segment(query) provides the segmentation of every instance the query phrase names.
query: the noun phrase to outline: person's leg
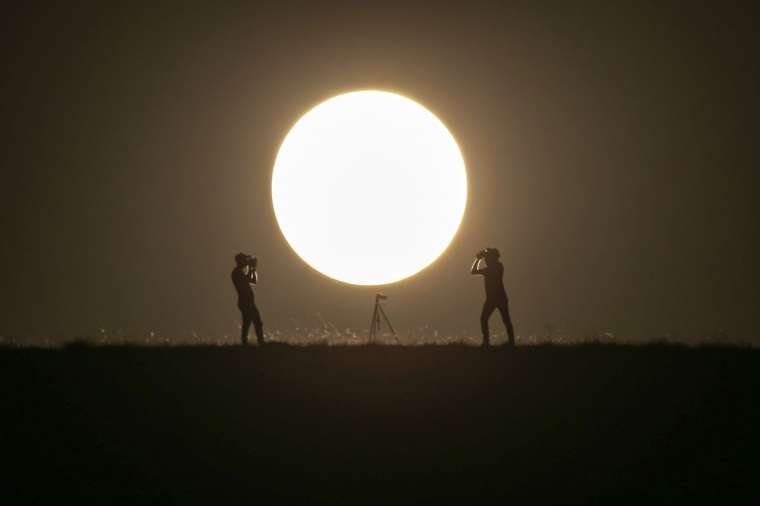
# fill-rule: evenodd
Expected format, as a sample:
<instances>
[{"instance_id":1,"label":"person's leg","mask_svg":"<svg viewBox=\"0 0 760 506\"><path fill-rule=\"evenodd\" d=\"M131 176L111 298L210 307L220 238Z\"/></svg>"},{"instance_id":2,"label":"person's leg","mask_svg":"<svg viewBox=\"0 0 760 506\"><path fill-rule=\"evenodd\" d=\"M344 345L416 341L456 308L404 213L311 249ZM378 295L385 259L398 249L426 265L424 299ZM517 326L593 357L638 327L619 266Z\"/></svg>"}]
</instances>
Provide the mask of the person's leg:
<instances>
[{"instance_id":1,"label":"person's leg","mask_svg":"<svg viewBox=\"0 0 760 506\"><path fill-rule=\"evenodd\" d=\"M242 321L241 326L241 344L245 347L248 343L248 337L249 331L252 321L251 315L250 315L248 310L241 308Z\"/></svg>"},{"instance_id":2,"label":"person's leg","mask_svg":"<svg viewBox=\"0 0 760 506\"><path fill-rule=\"evenodd\" d=\"M515 346L514 335L514 330L509 311L508 301L505 300L498 305L498 308L507 331L508 339L508 346Z\"/></svg>"},{"instance_id":3,"label":"person's leg","mask_svg":"<svg viewBox=\"0 0 760 506\"><path fill-rule=\"evenodd\" d=\"M489 325L488 321L495 308L495 307L491 301L487 299L484 303L481 314L480 318L480 322L483 339L482 347L488 347L490 344L490 334Z\"/></svg>"},{"instance_id":4,"label":"person's leg","mask_svg":"<svg viewBox=\"0 0 760 506\"><path fill-rule=\"evenodd\" d=\"M256 305L254 303L252 310L252 320L257 338L257 342L260 346L264 344L263 323L261 318L260 313Z\"/></svg>"}]
</instances>

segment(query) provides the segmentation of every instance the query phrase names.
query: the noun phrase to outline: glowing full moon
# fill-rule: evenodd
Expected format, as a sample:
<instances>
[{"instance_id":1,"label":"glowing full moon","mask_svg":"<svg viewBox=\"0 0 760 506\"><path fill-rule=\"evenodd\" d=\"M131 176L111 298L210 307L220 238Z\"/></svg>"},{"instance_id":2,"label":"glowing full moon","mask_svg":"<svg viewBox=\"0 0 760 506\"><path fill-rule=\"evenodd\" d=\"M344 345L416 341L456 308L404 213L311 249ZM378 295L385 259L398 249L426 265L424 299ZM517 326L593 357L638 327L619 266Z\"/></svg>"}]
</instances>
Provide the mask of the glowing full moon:
<instances>
[{"instance_id":1,"label":"glowing full moon","mask_svg":"<svg viewBox=\"0 0 760 506\"><path fill-rule=\"evenodd\" d=\"M272 177L272 197L276 219L288 243L305 262L326 276L355 285L378 285L396 282L413 275L432 263L445 250L457 231L464 213L467 196L467 179L463 157L453 136L437 117L417 102L396 94L374 90L352 92L336 96L316 106L299 119L286 136L277 154Z\"/></svg>"}]
</instances>

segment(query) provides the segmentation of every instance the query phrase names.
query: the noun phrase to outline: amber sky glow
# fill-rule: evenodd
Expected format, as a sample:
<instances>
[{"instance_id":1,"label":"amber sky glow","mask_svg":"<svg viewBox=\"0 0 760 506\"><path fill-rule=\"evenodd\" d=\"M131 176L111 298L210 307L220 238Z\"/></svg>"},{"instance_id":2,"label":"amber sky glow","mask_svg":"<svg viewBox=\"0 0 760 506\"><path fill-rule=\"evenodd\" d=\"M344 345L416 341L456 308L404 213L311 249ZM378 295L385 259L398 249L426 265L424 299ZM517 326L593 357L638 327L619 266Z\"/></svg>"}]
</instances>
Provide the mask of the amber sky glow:
<instances>
[{"instance_id":1,"label":"amber sky glow","mask_svg":"<svg viewBox=\"0 0 760 506\"><path fill-rule=\"evenodd\" d=\"M299 256L315 269L334 279L358 285L375 285L391 283L413 275L431 263L446 249L462 220L467 196L467 180L463 158L454 138L440 120L418 103L396 94L371 90L343 94L321 103L303 116L288 133L277 155L272 180L272 196L276 218L286 239Z\"/></svg>"},{"instance_id":2,"label":"amber sky glow","mask_svg":"<svg viewBox=\"0 0 760 506\"><path fill-rule=\"evenodd\" d=\"M666 338L681 341L746 339L757 343L760 237L757 233L760 95L757 90L757 3L609 2L293 2L275 2L263 9L259 3L101 3L23 2L2 14L5 137L0 192L0 339L62 342L87 336L191 336L237 336L240 317L229 275L239 251L259 257L258 303L268 330L288 335L326 320L343 329L366 330L375 292L384 291L394 326L401 332L433 327L443 336L478 336L484 285L468 272L475 252L490 245L500 248L513 319L519 336L594 336L608 331L620 339ZM413 99L443 122L409 104L424 128L396 116L387 105L363 117L387 123L351 127L345 135L314 109L308 118L324 125L295 124L319 103L354 90L386 90ZM466 161L466 207L463 167L449 166L462 184L441 186L442 164L427 155ZM292 181L281 180L279 202L273 164L287 161ZM382 283L409 276L381 289L347 283ZM424 155L398 151L429 142ZM316 143L302 150L295 141Z\"/></svg>"}]
</instances>

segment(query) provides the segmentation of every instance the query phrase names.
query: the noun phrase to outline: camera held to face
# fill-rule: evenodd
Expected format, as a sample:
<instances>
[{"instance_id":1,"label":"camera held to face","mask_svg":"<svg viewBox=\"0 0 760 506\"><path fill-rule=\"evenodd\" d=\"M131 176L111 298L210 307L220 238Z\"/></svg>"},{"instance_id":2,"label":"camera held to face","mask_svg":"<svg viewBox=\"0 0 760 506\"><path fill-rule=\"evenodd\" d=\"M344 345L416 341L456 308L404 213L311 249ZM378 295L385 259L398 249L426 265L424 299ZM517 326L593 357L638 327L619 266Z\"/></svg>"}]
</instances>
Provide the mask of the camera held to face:
<instances>
[{"instance_id":1,"label":"camera held to face","mask_svg":"<svg viewBox=\"0 0 760 506\"><path fill-rule=\"evenodd\" d=\"M237 264L241 267L249 267L254 270L256 269L258 260L257 258L250 255L247 255L243 253L240 253L235 256L235 260Z\"/></svg>"},{"instance_id":2,"label":"camera held to face","mask_svg":"<svg viewBox=\"0 0 760 506\"><path fill-rule=\"evenodd\" d=\"M486 248L481 250L476 253L476 258L481 259L498 259L500 255L498 249L494 248Z\"/></svg>"}]
</instances>

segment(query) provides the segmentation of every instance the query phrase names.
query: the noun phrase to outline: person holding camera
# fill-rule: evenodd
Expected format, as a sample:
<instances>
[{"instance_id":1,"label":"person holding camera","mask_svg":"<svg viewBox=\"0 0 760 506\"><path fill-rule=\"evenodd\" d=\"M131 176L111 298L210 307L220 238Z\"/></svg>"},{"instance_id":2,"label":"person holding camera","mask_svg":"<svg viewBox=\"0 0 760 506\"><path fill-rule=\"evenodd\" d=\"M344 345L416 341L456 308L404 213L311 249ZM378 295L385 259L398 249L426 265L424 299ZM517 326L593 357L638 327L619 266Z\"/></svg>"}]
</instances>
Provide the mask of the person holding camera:
<instances>
[{"instance_id":1,"label":"person holding camera","mask_svg":"<svg viewBox=\"0 0 760 506\"><path fill-rule=\"evenodd\" d=\"M488 347L490 343L489 319L494 310L498 309L502 317L508 336L508 346L513 347L515 343L513 327L509 312L508 298L503 283L503 265L499 260L500 254L497 248L487 248L478 252L471 268L471 275L484 275L486 297L480 317L480 322L483 339L483 347ZM485 267L480 267L481 260L485 262Z\"/></svg>"},{"instance_id":2,"label":"person holding camera","mask_svg":"<svg viewBox=\"0 0 760 506\"><path fill-rule=\"evenodd\" d=\"M253 324L257 338L257 342L260 346L264 344L263 330L263 323L256 305L252 285L257 284L257 258L239 252L235 257L236 266L231 273L231 278L238 295L238 308L240 309L242 318L241 333L241 342L244 347L248 344L248 335L251 324Z\"/></svg>"}]
</instances>

